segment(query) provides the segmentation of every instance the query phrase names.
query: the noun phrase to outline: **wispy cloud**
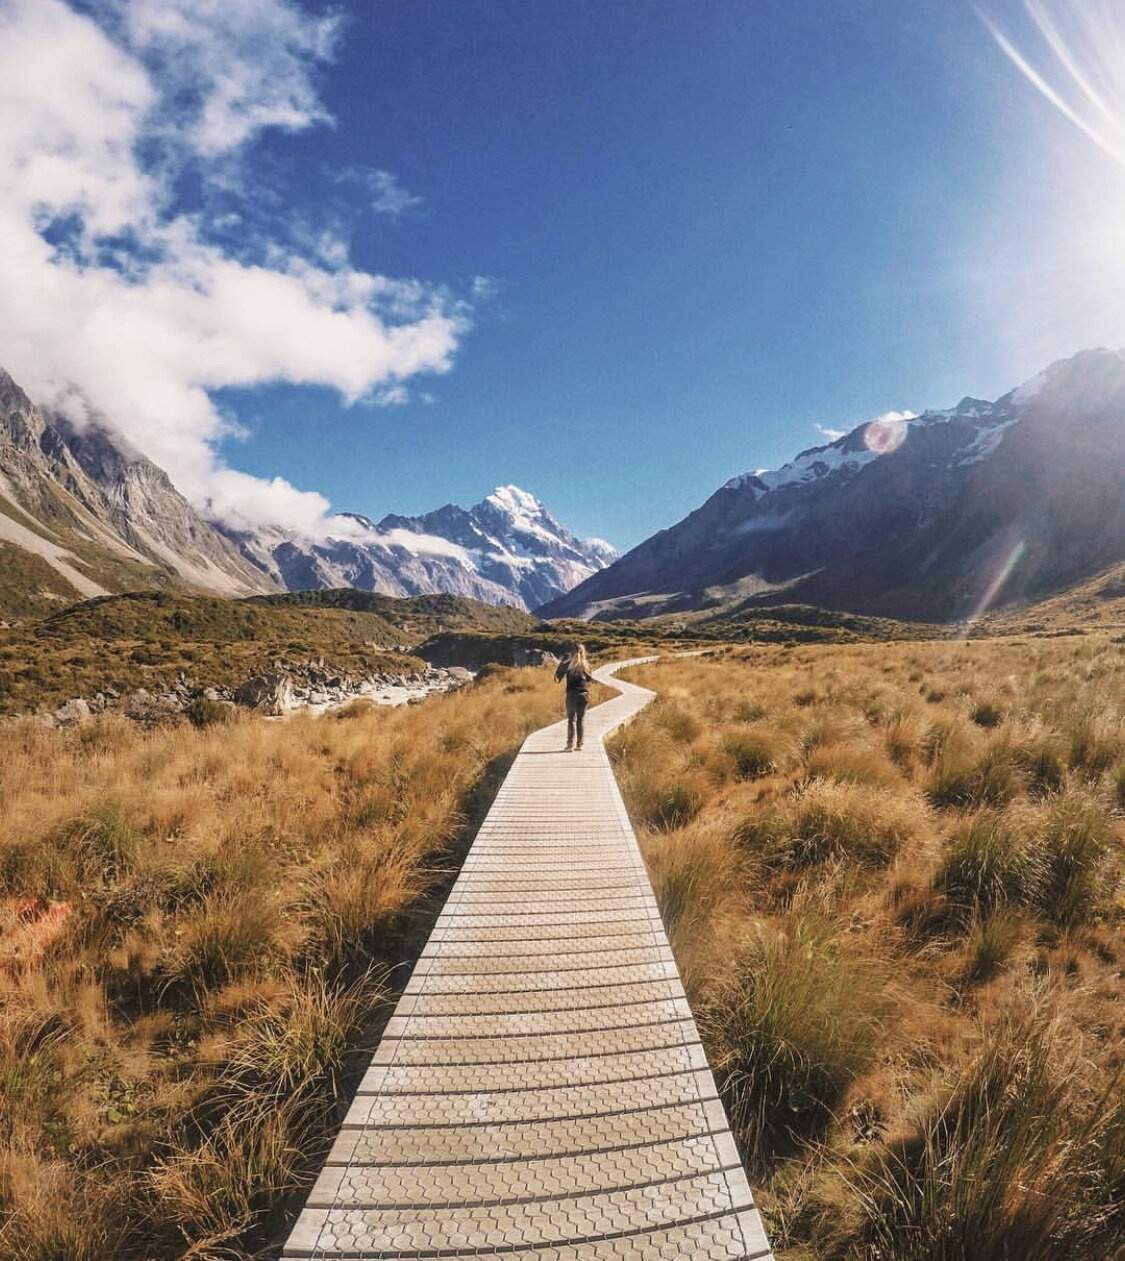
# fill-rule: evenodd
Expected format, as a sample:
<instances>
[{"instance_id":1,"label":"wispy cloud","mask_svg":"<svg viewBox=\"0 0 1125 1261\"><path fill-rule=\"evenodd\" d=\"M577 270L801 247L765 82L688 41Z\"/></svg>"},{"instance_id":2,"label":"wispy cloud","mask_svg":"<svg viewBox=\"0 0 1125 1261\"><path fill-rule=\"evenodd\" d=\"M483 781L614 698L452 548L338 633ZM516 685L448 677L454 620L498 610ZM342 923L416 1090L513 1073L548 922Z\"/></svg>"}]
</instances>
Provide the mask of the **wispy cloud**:
<instances>
[{"instance_id":1,"label":"wispy cloud","mask_svg":"<svg viewBox=\"0 0 1125 1261\"><path fill-rule=\"evenodd\" d=\"M818 423L814 423L813 428L831 441L835 441L845 436L847 431L828 427Z\"/></svg>"},{"instance_id":2,"label":"wispy cloud","mask_svg":"<svg viewBox=\"0 0 1125 1261\"><path fill-rule=\"evenodd\" d=\"M424 198L410 193L402 185L395 174L385 169L351 166L335 173L334 178L341 183L348 183L362 187L369 198L368 206L371 211L397 221L404 213L421 208L425 203Z\"/></svg>"},{"instance_id":3,"label":"wispy cloud","mask_svg":"<svg viewBox=\"0 0 1125 1261\"><path fill-rule=\"evenodd\" d=\"M240 177L262 132L331 125L315 82L340 35L337 17L311 14L291 0L105 0L86 14L59 0L0 0L0 285L0 358L32 395L75 417L101 412L135 446L167 469L184 494L218 514L298 526L312 534L329 507L323 497L226 469L215 450L232 428L211 399L212 390L274 382L318 384L334 388L344 399L395 402L412 376L447 371L468 325L468 307L437 287L360 270L351 263L347 239L331 225L287 234L276 225L266 232L255 214L261 182ZM179 207L176 182L189 168L203 185L223 185L222 211Z\"/></svg>"}]
</instances>

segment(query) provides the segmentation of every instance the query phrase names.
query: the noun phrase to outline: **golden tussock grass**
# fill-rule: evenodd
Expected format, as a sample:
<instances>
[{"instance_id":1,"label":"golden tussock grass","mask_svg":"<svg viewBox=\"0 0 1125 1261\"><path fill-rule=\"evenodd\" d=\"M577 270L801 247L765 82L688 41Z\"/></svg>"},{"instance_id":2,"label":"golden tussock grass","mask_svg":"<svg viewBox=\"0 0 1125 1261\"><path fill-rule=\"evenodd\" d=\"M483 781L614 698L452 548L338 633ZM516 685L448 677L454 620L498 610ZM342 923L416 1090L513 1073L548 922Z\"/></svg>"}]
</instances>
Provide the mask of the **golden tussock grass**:
<instances>
[{"instance_id":1,"label":"golden tussock grass","mask_svg":"<svg viewBox=\"0 0 1125 1261\"><path fill-rule=\"evenodd\" d=\"M1125 960L1125 646L1091 633L1082 637L829 646L758 646L636 667L629 676L659 692L659 700L612 743L612 754L711 1061L778 1253L793 1261L1060 1261L1121 1256L1125 1229L1125 1098L1122 1091L1121 969Z\"/></svg>"},{"instance_id":2,"label":"golden tussock grass","mask_svg":"<svg viewBox=\"0 0 1125 1261\"><path fill-rule=\"evenodd\" d=\"M0 726L0 945L19 945L27 899L71 906L63 932L37 963L9 957L0 977L0 1256L29 1261L182 1257L249 1258L275 1247L322 1157L361 1067L471 833L525 733L559 717L560 698L548 671L508 670L470 689L403 710L351 708L338 717L271 722L246 716L226 725L145 732L110 718L66 734L26 721Z\"/></svg>"}]
</instances>

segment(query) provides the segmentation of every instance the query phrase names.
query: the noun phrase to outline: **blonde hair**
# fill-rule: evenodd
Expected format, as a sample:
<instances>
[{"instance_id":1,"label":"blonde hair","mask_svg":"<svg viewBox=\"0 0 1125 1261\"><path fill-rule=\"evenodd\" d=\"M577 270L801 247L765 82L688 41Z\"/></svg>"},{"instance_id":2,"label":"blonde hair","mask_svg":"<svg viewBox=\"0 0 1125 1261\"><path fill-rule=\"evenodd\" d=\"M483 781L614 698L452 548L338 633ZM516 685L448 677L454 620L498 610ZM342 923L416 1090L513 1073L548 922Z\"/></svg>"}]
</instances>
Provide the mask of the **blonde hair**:
<instances>
[{"instance_id":1,"label":"blonde hair","mask_svg":"<svg viewBox=\"0 0 1125 1261\"><path fill-rule=\"evenodd\" d=\"M585 670L589 670L589 663L585 646L582 644L577 644L568 664L568 671L580 669Z\"/></svg>"}]
</instances>

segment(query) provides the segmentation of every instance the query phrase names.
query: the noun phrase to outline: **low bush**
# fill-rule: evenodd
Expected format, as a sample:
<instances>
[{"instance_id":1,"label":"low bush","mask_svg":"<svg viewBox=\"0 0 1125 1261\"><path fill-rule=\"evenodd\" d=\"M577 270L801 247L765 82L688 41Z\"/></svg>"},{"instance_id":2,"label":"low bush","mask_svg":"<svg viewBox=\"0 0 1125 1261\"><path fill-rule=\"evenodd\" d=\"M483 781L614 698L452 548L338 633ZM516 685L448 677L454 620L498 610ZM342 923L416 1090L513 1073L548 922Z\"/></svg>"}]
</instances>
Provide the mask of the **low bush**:
<instances>
[{"instance_id":1,"label":"low bush","mask_svg":"<svg viewBox=\"0 0 1125 1261\"><path fill-rule=\"evenodd\" d=\"M1120 760L1123 749L1122 735L1119 726L1096 714L1084 714L1072 726L1070 732L1069 762L1071 767L1094 777L1099 776Z\"/></svg>"},{"instance_id":2,"label":"low bush","mask_svg":"<svg viewBox=\"0 0 1125 1261\"><path fill-rule=\"evenodd\" d=\"M220 701L201 696L193 699L185 708L184 715L195 728L204 728L232 721L235 712L233 706Z\"/></svg>"},{"instance_id":3,"label":"low bush","mask_svg":"<svg viewBox=\"0 0 1125 1261\"><path fill-rule=\"evenodd\" d=\"M704 800L704 789L700 777L684 774L673 779L656 790L642 819L649 825L662 831L669 831L684 827L694 819L702 808Z\"/></svg>"},{"instance_id":4,"label":"low bush","mask_svg":"<svg viewBox=\"0 0 1125 1261\"><path fill-rule=\"evenodd\" d=\"M137 861L143 842L140 832L124 810L117 805L107 804L92 807L67 827L64 834L64 843L75 861L77 878L83 885L112 882L131 870Z\"/></svg>"},{"instance_id":5,"label":"low bush","mask_svg":"<svg viewBox=\"0 0 1125 1261\"><path fill-rule=\"evenodd\" d=\"M1066 763L1060 751L1051 743L1044 743L1032 747L1020 750L1016 756L1018 764L1027 777L1029 791L1038 796L1045 796L1062 789L1065 783Z\"/></svg>"},{"instance_id":6,"label":"low bush","mask_svg":"<svg viewBox=\"0 0 1125 1261\"><path fill-rule=\"evenodd\" d=\"M969 716L974 723L981 727L990 729L999 726L1003 719L1004 715L1002 708L994 702L988 701L978 701L971 707Z\"/></svg>"},{"instance_id":7,"label":"low bush","mask_svg":"<svg viewBox=\"0 0 1125 1261\"><path fill-rule=\"evenodd\" d=\"M938 762L928 790L928 796L932 804L942 809L955 808L963 809L1005 805L1014 798L1019 789L1019 780L1012 750L1007 744L995 744L974 761L968 762L955 758L941 758Z\"/></svg>"},{"instance_id":8,"label":"low bush","mask_svg":"<svg viewBox=\"0 0 1125 1261\"><path fill-rule=\"evenodd\" d=\"M1005 965L1021 937L1022 925L1018 917L1006 910L999 910L974 925L970 933L967 948L966 979L973 983L985 982L993 978Z\"/></svg>"},{"instance_id":9,"label":"low bush","mask_svg":"<svg viewBox=\"0 0 1125 1261\"><path fill-rule=\"evenodd\" d=\"M1047 809L1040 840L1045 873L1036 899L1047 917L1061 924L1074 924L1090 917L1104 892L1104 869L1109 847L1110 827L1106 812L1097 799L1088 793L1076 791L1059 796Z\"/></svg>"},{"instance_id":10,"label":"low bush","mask_svg":"<svg viewBox=\"0 0 1125 1261\"><path fill-rule=\"evenodd\" d=\"M871 866L887 865L906 841L916 836L924 811L903 796L869 786L814 779L798 787L778 806L745 821L737 831L737 841L772 865L795 869L835 860L848 860Z\"/></svg>"}]
</instances>

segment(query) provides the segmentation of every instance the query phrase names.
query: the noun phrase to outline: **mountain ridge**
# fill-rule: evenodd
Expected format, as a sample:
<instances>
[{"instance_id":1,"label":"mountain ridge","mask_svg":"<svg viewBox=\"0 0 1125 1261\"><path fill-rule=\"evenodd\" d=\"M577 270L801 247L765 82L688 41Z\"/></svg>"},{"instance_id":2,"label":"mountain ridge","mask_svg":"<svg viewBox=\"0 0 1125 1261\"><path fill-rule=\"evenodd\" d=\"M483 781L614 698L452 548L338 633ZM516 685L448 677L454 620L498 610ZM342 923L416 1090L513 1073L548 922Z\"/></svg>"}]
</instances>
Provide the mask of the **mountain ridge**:
<instances>
[{"instance_id":1,"label":"mountain ridge","mask_svg":"<svg viewBox=\"0 0 1125 1261\"><path fill-rule=\"evenodd\" d=\"M537 498L516 486L500 486L468 511L451 504L418 517L390 514L377 524L358 513L338 514L339 536L314 541L282 528L238 529L207 519L180 494L164 471L126 443L103 416L81 426L38 408L10 376L0 368L0 619L43 615L74 602L129 590L176 589L229 596L350 587L401 597L448 593L524 610L557 596L613 559L617 552L602 540L581 540L564 528Z\"/></svg>"},{"instance_id":2,"label":"mountain ridge","mask_svg":"<svg viewBox=\"0 0 1125 1261\"><path fill-rule=\"evenodd\" d=\"M4 562L4 581L0 583L0 616L39 614L83 598L92 598L123 589L183 586L229 595L248 595L268 589L262 577L243 560L227 540L200 517L157 466L118 442L108 428L97 423L81 431L61 418L44 414L5 371L0 370L0 549Z\"/></svg>"},{"instance_id":3,"label":"mountain ridge","mask_svg":"<svg viewBox=\"0 0 1125 1261\"><path fill-rule=\"evenodd\" d=\"M808 449L777 471L760 470L730 479L686 518L654 535L572 591L536 610L543 617L629 618L738 601L797 601L871 615L946 622L971 617L989 601L1035 599L1125 557L1125 517L1120 490L1125 483L1125 357L1101 348L1062 360L993 402L966 397L953 408L868 423L823 446Z\"/></svg>"},{"instance_id":4,"label":"mountain ridge","mask_svg":"<svg viewBox=\"0 0 1125 1261\"><path fill-rule=\"evenodd\" d=\"M553 599L609 562L617 552L601 539L583 540L566 530L536 497L514 485L501 486L468 510L451 503L418 516L389 513L377 523L358 513L340 513L334 520L347 522L347 536L308 540L286 531L226 531L246 558L288 590L351 586L392 595L409 596L447 592L526 609Z\"/></svg>"}]
</instances>

